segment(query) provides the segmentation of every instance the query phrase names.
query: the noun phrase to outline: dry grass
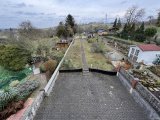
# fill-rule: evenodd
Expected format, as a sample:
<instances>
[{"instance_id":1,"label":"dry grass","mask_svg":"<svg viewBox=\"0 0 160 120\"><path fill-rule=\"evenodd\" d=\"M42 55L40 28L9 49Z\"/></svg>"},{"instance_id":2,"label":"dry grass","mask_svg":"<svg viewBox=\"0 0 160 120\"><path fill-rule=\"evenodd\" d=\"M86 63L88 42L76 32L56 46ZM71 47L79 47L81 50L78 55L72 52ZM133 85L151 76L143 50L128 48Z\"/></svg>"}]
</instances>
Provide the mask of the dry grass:
<instances>
[{"instance_id":1,"label":"dry grass","mask_svg":"<svg viewBox=\"0 0 160 120\"><path fill-rule=\"evenodd\" d=\"M102 53L95 53L91 52L91 44L86 41L85 40L83 44L84 46L86 58L88 65L88 67L97 68L103 70L110 70L108 71L113 70L113 67L109 60L107 59L106 58Z\"/></svg>"},{"instance_id":2,"label":"dry grass","mask_svg":"<svg viewBox=\"0 0 160 120\"><path fill-rule=\"evenodd\" d=\"M68 52L67 56L65 58L64 62L67 61L71 61L67 63L65 63L62 65L62 69L69 67L67 68L71 69L75 69L82 68L81 53L81 44L79 39L75 39L75 41L72 45L69 51ZM66 66L65 64L70 64Z\"/></svg>"}]
</instances>

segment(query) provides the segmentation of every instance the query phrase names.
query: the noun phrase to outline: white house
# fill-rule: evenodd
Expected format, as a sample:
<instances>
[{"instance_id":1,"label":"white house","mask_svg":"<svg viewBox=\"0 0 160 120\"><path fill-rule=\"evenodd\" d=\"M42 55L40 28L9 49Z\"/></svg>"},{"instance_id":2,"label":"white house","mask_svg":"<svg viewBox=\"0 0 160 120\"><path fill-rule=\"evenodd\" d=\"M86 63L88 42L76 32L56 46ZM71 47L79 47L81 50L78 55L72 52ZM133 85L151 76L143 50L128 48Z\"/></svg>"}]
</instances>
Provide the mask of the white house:
<instances>
[{"instance_id":1,"label":"white house","mask_svg":"<svg viewBox=\"0 0 160 120\"><path fill-rule=\"evenodd\" d=\"M144 64L148 65L152 65L152 63L156 58L156 57L160 55L160 47L154 44L142 44L140 45L131 45L130 48L128 55L129 59L133 61L134 62L142 62L143 60Z\"/></svg>"}]
</instances>

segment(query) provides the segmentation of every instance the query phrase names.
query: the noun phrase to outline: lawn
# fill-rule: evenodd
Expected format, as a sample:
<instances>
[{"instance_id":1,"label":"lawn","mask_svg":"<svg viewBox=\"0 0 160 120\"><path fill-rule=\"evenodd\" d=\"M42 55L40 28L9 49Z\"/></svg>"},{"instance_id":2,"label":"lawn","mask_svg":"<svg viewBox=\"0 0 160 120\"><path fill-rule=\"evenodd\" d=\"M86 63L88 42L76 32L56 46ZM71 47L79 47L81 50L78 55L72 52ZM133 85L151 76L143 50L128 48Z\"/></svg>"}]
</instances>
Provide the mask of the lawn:
<instances>
[{"instance_id":1,"label":"lawn","mask_svg":"<svg viewBox=\"0 0 160 120\"><path fill-rule=\"evenodd\" d=\"M116 37L112 36L108 36L105 38L113 39L117 41L118 42L123 43L129 45L131 45L136 44L134 45L144 44L141 42L136 42L133 40L128 40Z\"/></svg>"},{"instance_id":2,"label":"lawn","mask_svg":"<svg viewBox=\"0 0 160 120\"><path fill-rule=\"evenodd\" d=\"M82 68L81 53L81 48L80 39L76 38L78 39L75 39L75 40L68 52L66 57L65 58L65 59L61 68L62 69L77 69Z\"/></svg>"},{"instance_id":3,"label":"lawn","mask_svg":"<svg viewBox=\"0 0 160 120\"><path fill-rule=\"evenodd\" d=\"M89 42L85 41L83 43L85 51L86 58L88 65L88 67L90 67L103 70L109 70L107 71L113 70L113 67L109 60L107 59L106 58L102 53L97 53L91 52L91 47L92 43L87 43Z\"/></svg>"}]
</instances>

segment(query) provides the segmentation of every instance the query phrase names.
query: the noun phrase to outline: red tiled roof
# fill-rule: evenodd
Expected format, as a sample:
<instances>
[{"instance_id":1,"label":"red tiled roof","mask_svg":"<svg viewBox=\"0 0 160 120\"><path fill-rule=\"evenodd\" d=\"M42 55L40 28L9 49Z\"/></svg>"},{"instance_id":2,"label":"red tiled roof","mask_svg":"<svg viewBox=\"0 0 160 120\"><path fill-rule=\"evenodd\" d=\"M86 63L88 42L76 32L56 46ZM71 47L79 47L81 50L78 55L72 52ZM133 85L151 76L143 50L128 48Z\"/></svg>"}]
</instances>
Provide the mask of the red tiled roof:
<instances>
[{"instance_id":1,"label":"red tiled roof","mask_svg":"<svg viewBox=\"0 0 160 120\"><path fill-rule=\"evenodd\" d=\"M142 44L137 46L143 51L160 51L160 47L154 44Z\"/></svg>"}]
</instances>

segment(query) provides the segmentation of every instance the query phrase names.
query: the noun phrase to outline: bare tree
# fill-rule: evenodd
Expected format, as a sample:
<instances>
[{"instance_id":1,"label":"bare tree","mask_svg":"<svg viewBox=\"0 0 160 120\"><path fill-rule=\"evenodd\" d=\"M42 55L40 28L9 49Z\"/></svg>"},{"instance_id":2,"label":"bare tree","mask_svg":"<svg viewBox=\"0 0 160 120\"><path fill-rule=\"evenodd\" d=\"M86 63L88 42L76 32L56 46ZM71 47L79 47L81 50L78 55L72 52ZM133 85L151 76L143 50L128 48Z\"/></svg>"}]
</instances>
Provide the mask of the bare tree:
<instances>
[{"instance_id":1,"label":"bare tree","mask_svg":"<svg viewBox=\"0 0 160 120\"><path fill-rule=\"evenodd\" d=\"M132 23L136 23L137 22L142 18L143 18L144 14L145 14L145 10L143 9L141 9L136 6L133 6L127 10L125 16L126 20L128 24Z\"/></svg>"},{"instance_id":2,"label":"bare tree","mask_svg":"<svg viewBox=\"0 0 160 120\"><path fill-rule=\"evenodd\" d=\"M152 23L153 18L154 20L154 16L151 15L147 17L149 21L150 26Z\"/></svg>"},{"instance_id":3,"label":"bare tree","mask_svg":"<svg viewBox=\"0 0 160 120\"><path fill-rule=\"evenodd\" d=\"M28 20L27 21L23 21L19 26L18 33L19 33L19 37L22 37L26 39L35 40L40 36L41 32L42 31L38 29L34 27L33 27L32 23Z\"/></svg>"}]
</instances>

